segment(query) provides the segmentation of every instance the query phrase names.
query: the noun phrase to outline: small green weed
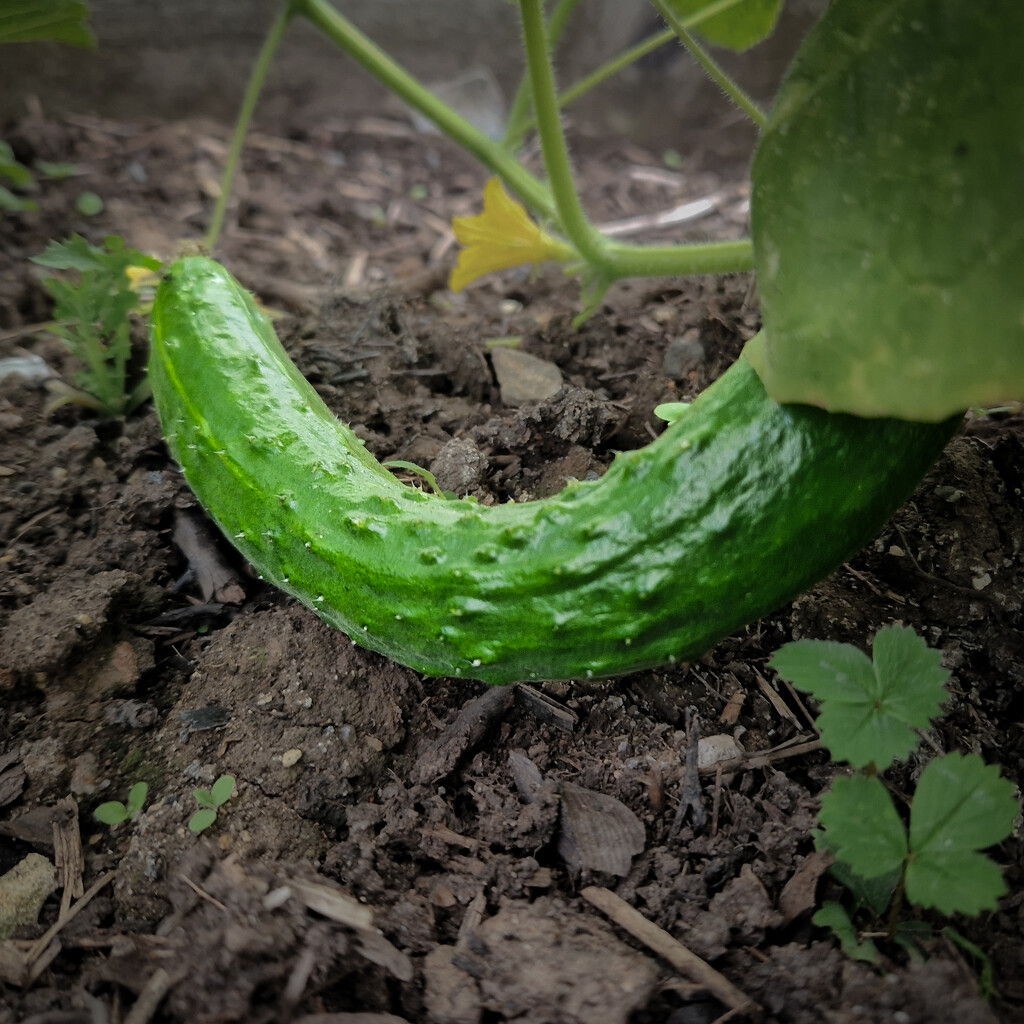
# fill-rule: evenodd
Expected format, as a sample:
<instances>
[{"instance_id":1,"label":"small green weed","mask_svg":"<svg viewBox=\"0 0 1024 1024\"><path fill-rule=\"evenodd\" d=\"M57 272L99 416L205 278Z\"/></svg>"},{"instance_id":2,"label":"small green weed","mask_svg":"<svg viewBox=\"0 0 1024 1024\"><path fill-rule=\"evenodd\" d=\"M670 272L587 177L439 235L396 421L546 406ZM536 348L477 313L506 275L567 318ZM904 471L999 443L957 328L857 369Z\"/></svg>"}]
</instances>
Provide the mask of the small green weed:
<instances>
[{"instance_id":1,"label":"small green weed","mask_svg":"<svg viewBox=\"0 0 1024 1024\"><path fill-rule=\"evenodd\" d=\"M32 261L47 268L79 273L77 282L54 276L46 278L46 285L55 301L55 332L85 367L73 376L78 388L65 387L50 405L51 409L67 403L82 404L112 417L126 416L149 396L149 384L144 376L134 384L129 381L129 362L131 355L130 316L141 308L140 295L134 286L138 275L129 273L132 267L155 273L162 265L159 260L127 247L119 236L107 236L102 247L93 246L79 235L64 242L52 242Z\"/></svg>"},{"instance_id":2,"label":"small green weed","mask_svg":"<svg viewBox=\"0 0 1024 1024\"><path fill-rule=\"evenodd\" d=\"M103 823L109 825L115 825L134 818L141 810L145 803L148 792L148 785L144 782L138 782L131 789L126 803L112 801L101 804L94 810L94 817Z\"/></svg>"},{"instance_id":3,"label":"small green weed","mask_svg":"<svg viewBox=\"0 0 1024 1024\"><path fill-rule=\"evenodd\" d=\"M209 827L216 819L218 809L226 803L234 794L235 786L235 779L227 774L218 778L210 789L196 788L193 793L200 806L200 810L196 811L189 820L188 827L194 833L200 833Z\"/></svg>"},{"instance_id":4,"label":"small green weed","mask_svg":"<svg viewBox=\"0 0 1024 1024\"><path fill-rule=\"evenodd\" d=\"M851 645L806 639L782 646L769 663L779 674L823 702L818 722L822 741L834 758L862 769L857 775L836 778L830 792L823 797L819 819L825 830L817 838L836 858L833 872L863 907L877 915L890 908L888 938L906 946L913 941L898 919L903 901L946 914L975 914L994 908L1006 889L1000 868L980 851L1008 837L1020 808L1012 784L975 754L950 753L932 760L922 771L910 808L908 828L880 776L897 760L909 757L919 746L916 731L927 727L940 712L948 674L940 665L941 656L911 629L896 625L882 629L873 640L873 660ZM877 951L870 942L859 942L846 909L830 902L817 913L815 923L832 928L849 956L875 960Z\"/></svg>"}]
</instances>

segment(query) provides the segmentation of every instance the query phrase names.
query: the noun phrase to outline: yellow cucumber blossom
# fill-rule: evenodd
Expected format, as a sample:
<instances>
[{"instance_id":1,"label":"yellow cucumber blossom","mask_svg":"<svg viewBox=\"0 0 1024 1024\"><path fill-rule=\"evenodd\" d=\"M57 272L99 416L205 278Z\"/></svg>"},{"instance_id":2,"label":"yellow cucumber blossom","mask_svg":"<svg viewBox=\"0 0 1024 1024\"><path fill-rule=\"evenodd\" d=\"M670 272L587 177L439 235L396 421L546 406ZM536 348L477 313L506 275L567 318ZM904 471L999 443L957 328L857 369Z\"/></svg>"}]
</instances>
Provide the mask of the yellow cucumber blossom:
<instances>
[{"instance_id":1,"label":"yellow cucumber blossom","mask_svg":"<svg viewBox=\"0 0 1024 1024\"><path fill-rule=\"evenodd\" d=\"M531 220L525 208L508 194L498 179L489 179L484 190L484 212L476 216L453 219L455 237L465 248L460 252L457 265L450 275L449 286L454 291L460 291L473 280L492 272L526 264L535 264L549 260L564 262L576 257L571 247L547 234Z\"/></svg>"}]
</instances>

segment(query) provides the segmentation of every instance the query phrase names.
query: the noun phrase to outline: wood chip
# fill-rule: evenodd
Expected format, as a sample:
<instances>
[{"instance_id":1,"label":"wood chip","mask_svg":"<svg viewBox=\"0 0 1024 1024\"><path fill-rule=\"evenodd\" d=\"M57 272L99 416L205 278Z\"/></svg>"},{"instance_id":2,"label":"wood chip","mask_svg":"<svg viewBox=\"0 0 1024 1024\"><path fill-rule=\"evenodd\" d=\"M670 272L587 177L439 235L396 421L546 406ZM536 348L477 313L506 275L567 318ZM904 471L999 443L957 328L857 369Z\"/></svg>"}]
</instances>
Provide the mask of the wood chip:
<instances>
[{"instance_id":1,"label":"wood chip","mask_svg":"<svg viewBox=\"0 0 1024 1024\"><path fill-rule=\"evenodd\" d=\"M512 687L489 687L479 696L464 706L453 723L446 728L444 734L421 754L410 773L413 782L419 784L435 782L453 770L462 758L479 746L487 734L505 715L511 706L514 696Z\"/></svg>"},{"instance_id":2,"label":"wood chip","mask_svg":"<svg viewBox=\"0 0 1024 1024\"><path fill-rule=\"evenodd\" d=\"M209 602L214 597L218 603L241 604L245 598L245 592L234 569L230 567L221 553L220 537L214 534L206 519L186 510L178 510L175 515L173 541L184 554L205 602Z\"/></svg>"},{"instance_id":3,"label":"wood chip","mask_svg":"<svg viewBox=\"0 0 1024 1024\"><path fill-rule=\"evenodd\" d=\"M298 899L308 908L336 922L357 930L373 929L374 925L374 917L371 908L360 903L355 899L329 886L302 879L291 879L286 883Z\"/></svg>"},{"instance_id":4,"label":"wood chip","mask_svg":"<svg viewBox=\"0 0 1024 1024\"><path fill-rule=\"evenodd\" d=\"M546 694L525 683L515 685L515 696L517 704L543 722L565 732L571 733L578 723L578 715L567 707Z\"/></svg>"},{"instance_id":5,"label":"wood chip","mask_svg":"<svg viewBox=\"0 0 1024 1024\"><path fill-rule=\"evenodd\" d=\"M763 1009L723 975L665 931L646 918L618 895L603 887L587 886L581 892L582 897L687 977L702 984L704 988L732 1010L746 1014L753 1019L760 1019Z\"/></svg>"},{"instance_id":6,"label":"wood chip","mask_svg":"<svg viewBox=\"0 0 1024 1024\"><path fill-rule=\"evenodd\" d=\"M80 834L77 802L72 797L68 796L59 801L56 808L58 812L53 821L53 836L55 855L55 864L61 875L60 883L63 890L60 915L65 916L70 908L71 899L80 899L84 894L82 876L85 866Z\"/></svg>"},{"instance_id":7,"label":"wood chip","mask_svg":"<svg viewBox=\"0 0 1024 1024\"><path fill-rule=\"evenodd\" d=\"M778 906L783 916L783 924L787 925L817 907L817 882L833 863L833 856L828 850L815 850L789 879L779 895Z\"/></svg>"}]
</instances>

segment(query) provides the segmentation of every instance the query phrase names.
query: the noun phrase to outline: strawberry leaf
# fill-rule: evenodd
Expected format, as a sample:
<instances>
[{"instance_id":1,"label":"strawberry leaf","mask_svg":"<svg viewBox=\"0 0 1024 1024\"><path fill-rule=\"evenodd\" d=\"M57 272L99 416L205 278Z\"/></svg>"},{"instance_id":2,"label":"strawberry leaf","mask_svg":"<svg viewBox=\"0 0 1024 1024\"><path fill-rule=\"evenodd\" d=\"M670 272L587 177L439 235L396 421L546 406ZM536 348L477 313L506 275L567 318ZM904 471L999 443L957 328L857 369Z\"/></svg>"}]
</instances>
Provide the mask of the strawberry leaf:
<instances>
[{"instance_id":1,"label":"strawberry leaf","mask_svg":"<svg viewBox=\"0 0 1024 1024\"><path fill-rule=\"evenodd\" d=\"M909 628L894 625L879 631L874 642L874 662L851 645L822 641L803 640L784 645L768 663L801 690L807 691L823 702L818 724L822 741L835 758L859 767L874 763L881 771L916 748L915 729L927 727L931 719L939 713L949 673L942 669L940 652L931 649Z\"/></svg>"},{"instance_id":2,"label":"strawberry leaf","mask_svg":"<svg viewBox=\"0 0 1024 1024\"><path fill-rule=\"evenodd\" d=\"M934 907L944 913L974 914L986 909L993 909L1006 887L999 867L979 851L1009 836L1020 809L1011 782L1000 777L998 767L984 764L979 756L954 753L931 761L923 772L914 797L910 823L910 859L906 874L906 896L919 906Z\"/></svg>"}]
</instances>

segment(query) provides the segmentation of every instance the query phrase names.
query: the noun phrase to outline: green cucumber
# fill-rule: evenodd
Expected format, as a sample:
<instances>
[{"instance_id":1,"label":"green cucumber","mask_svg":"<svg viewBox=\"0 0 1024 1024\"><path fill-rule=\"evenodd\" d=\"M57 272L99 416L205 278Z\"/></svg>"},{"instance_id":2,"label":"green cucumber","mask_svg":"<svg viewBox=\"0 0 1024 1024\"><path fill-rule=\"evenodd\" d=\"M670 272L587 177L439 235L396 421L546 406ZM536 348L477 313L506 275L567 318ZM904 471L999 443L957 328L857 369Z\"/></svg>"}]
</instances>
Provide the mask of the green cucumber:
<instances>
[{"instance_id":1,"label":"green cucumber","mask_svg":"<svg viewBox=\"0 0 1024 1024\"><path fill-rule=\"evenodd\" d=\"M222 267L205 257L188 257L174 264L158 289L152 316L151 383L165 438L200 502L240 552L269 580L361 644L426 674L468 677L501 684L524 680L602 677L697 657L733 631L782 605L838 566L871 539L925 473L957 426L860 419L771 401L749 361L742 357L648 448L619 454L600 481L570 484L550 500L492 507L441 498L398 482L333 415L290 360L250 295Z\"/></svg>"}]
</instances>

